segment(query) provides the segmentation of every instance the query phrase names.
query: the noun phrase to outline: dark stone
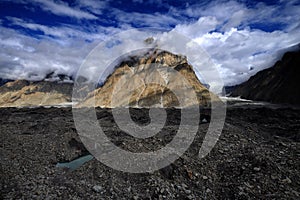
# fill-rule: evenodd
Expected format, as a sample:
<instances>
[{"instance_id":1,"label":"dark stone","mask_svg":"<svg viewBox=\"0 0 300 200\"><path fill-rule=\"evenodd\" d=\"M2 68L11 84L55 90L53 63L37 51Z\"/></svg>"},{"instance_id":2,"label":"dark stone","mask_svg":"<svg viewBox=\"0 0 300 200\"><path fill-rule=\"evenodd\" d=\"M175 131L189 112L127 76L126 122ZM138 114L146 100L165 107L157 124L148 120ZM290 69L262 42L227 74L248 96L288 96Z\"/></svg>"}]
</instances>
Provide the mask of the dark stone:
<instances>
[{"instance_id":1,"label":"dark stone","mask_svg":"<svg viewBox=\"0 0 300 200\"><path fill-rule=\"evenodd\" d=\"M174 164L171 164L159 170L159 172L161 175L162 176L168 179L172 180L174 177L175 172L175 168Z\"/></svg>"}]
</instances>

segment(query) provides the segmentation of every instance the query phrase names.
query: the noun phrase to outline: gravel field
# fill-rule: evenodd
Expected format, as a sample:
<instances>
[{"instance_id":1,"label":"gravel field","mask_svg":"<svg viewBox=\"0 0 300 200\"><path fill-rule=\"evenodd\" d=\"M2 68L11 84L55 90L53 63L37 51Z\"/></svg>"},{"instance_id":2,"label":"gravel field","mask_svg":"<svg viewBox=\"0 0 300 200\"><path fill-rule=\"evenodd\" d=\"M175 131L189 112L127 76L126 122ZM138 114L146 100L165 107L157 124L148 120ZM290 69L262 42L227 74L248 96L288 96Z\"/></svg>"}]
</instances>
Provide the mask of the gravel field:
<instances>
[{"instance_id":1,"label":"gravel field","mask_svg":"<svg viewBox=\"0 0 300 200\"><path fill-rule=\"evenodd\" d=\"M246 108L236 108L232 107L227 109L227 115L223 131L216 145L207 157L201 159L197 156L204 136L210 123L201 123L196 137L192 145L182 156L169 166L152 173L134 174L117 171L94 159L73 171L56 167L57 162L68 162L89 153L81 142L74 125L71 108L0 108L0 124L1 138L0 149L1 167L0 176L1 190L0 199L300 199L300 109L280 108L273 109L264 107ZM177 130L180 119L180 110L169 108L167 122L161 132L154 137L143 140L134 138L121 131L114 122L110 109L97 109L97 116L104 131L115 145L133 152L148 151L158 149L171 141ZM131 113L134 121L144 124L149 124L148 109L133 109Z\"/></svg>"}]
</instances>

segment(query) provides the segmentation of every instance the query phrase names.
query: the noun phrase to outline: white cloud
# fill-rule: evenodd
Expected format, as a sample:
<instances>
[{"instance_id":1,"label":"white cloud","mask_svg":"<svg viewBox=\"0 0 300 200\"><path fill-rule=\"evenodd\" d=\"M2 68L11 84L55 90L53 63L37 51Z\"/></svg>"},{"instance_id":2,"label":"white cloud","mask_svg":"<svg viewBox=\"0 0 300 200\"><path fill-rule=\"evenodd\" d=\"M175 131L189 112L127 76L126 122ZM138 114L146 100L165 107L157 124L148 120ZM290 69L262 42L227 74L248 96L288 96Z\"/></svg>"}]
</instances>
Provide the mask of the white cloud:
<instances>
[{"instance_id":1,"label":"white cloud","mask_svg":"<svg viewBox=\"0 0 300 200\"><path fill-rule=\"evenodd\" d=\"M56 37L59 42L62 43L64 39L65 40L71 37L82 38L80 39L97 40L101 39L100 40L104 38L104 34L100 35L102 34L97 33L97 31L104 27L99 26L98 25L97 30L94 30L96 33L88 33L84 30L80 30L80 27L76 26L69 25L55 26L48 26L40 24L25 21L25 20L19 18L11 17L7 17L8 20L14 25L15 25L28 29L35 31L39 31L42 32L43 37L49 36ZM112 29L108 27L105 28L112 31Z\"/></svg>"},{"instance_id":2,"label":"white cloud","mask_svg":"<svg viewBox=\"0 0 300 200\"><path fill-rule=\"evenodd\" d=\"M122 24L132 24L132 23L139 26L140 27L159 27L163 28L166 27L170 27L171 25L175 25L181 23L181 21L177 18L171 15L164 14L158 13L149 14L145 13L133 12L128 13L123 11L119 9L112 9L110 14L114 15L120 26L122 26Z\"/></svg>"},{"instance_id":3,"label":"white cloud","mask_svg":"<svg viewBox=\"0 0 300 200\"><path fill-rule=\"evenodd\" d=\"M57 73L63 73L69 75L74 74L87 54L99 42L91 43L87 43L82 39L73 40L72 38L68 39L63 39L66 41L63 45L48 39L39 40L19 33L14 30L5 28L2 27L0 33L0 73L0 77L14 79L24 79L39 80L44 78L47 73L54 71Z\"/></svg>"},{"instance_id":4,"label":"white cloud","mask_svg":"<svg viewBox=\"0 0 300 200\"><path fill-rule=\"evenodd\" d=\"M300 40L300 36L296 33L286 33L282 31L276 31L271 33L255 30L239 30L232 28L231 30L224 33L207 33L202 36L195 38L195 39L208 53L217 65L218 65L226 84L236 84L246 80L251 75L265 68L272 66L277 59L279 59L278 51L285 48L298 44ZM255 70L249 71L252 66Z\"/></svg>"},{"instance_id":5,"label":"white cloud","mask_svg":"<svg viewBox=\"0 0 300 200\"><path fill-rule=\"evenodd\" d=\"M108 2L106 1L89 0L79 0L78 3L80 8L84 8L95 14L98 14L99 15L103 13L103 9L107 7Z\"/></svg>"},{"instance_id":6,"label":"white cloud","mask_svg":"<svg viewBox=\"0 0 300 200\"><path fill-rule=\"evenodd\" d=\"M214 17L212 16L207 16L203 17L200 17L198 21L196 23L186 24L180 24L175 27L175 30L179 30L182 34L188 35L189 37L194 38L202 35L215 29L220 22Z\"/></svg>"},{"instance_id":7,"label":"white cloud","mask_svg":"<svg viewBox=\"0 0 300 200\"><path fill-rule=\"evenodd\" d=\"M68 4L60 1L59 2L55 2L51 0L33 0L33 2L37 3L40 7L42 9L53 14L61 16L65 16L74 17L78 19L97 19L97 16L94 15L90 13L77 9L73 8L68 6Z\"/></svg>"},{"instance_id":8,"label":"white cloud","mask_svg":"<svg viewBox=\"0 0 300 200\"><path fill-rule=\"evenodd\" d=\"M265 68L270 67L280 58L282 50L299 43L300 41L300 16L295 12L296 6L299 11L300 6L291 5L280 10L278 6L267 6L264 4L260 4L255 7L250 9L239 3L231 1L230 2L211 4L205 8L198 8L198 12L205 16L199 18L199 20L191 24L177 25L175 30L195 40L211 57L218 67L221 74L226 85L230 85L237 84L248 79L252 75ZM257 29L250 28L248 25L252 23L261 23L266 26L270 25L266 22L273 23L279 23L283 22L287 24L286 29L268 32ZM195 16L196 10L192 8L189 8L180 12L190 14ZM216 28L219 32L214 31Z\"/></svg>"}]
</instances>

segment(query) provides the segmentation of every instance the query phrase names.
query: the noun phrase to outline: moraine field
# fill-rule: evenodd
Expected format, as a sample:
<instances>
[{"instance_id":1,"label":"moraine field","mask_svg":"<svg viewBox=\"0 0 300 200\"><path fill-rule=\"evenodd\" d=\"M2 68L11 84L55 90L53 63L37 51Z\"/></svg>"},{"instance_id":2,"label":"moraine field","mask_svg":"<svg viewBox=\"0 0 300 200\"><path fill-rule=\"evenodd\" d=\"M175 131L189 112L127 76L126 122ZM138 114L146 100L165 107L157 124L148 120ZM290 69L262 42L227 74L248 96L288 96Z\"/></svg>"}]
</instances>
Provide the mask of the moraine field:
<instances>
[{"instance_id":1,"label":"moraine field","mask_svg":"<svg viewBox=\"0 0 300 200\"><path fill-rule=\"evenodd\" d=\"M57 163L71 161L89 153L81 142L75 127L72 114L72 108L0 108L0 156L1 160L0 183L1 190L0 199L300 199L300 108L261 106L252 106L248 104L239 104L239 106L228 106L225 124L221 135L216 145L210 153L203 159L198 158L198 152L209 123L200 123L197 134L191 146L182 156L169 166L152 173L134 174L117 171L99 162L95 158L73 171L56 167ZM180 119L180 110L174 109L167 109L167 121L163 129L156 136L145 140L134 138L121 131L115 123L110 109L97 109L97 118L106 135L110 138L113 143L122 148L134 152L138 152L159 149L171 141L177 130ZM138 123L145 124L149 122L148 109L131 109L131 118Z\"/></svg>"}]
</instances>

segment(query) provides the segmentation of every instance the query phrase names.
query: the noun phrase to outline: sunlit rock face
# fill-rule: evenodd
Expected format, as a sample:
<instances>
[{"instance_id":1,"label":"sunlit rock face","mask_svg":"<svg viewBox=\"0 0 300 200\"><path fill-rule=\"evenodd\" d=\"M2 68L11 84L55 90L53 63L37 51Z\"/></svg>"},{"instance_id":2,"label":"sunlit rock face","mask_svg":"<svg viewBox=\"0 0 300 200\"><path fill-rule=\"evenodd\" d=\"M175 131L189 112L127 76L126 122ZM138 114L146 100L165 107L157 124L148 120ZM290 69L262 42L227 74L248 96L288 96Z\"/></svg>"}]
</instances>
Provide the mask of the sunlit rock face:
<instances>
[{"instance_id":1,"label":"sunlit rock face","mask_svg":"<svg viewBox=\"0 0 300 200\"><path fill-rule=\"evenodd\" d=\"M198 79L192 67L188 62L186 57L181 55L176 55L169 52L152 49L145 54L126 57L117 64L113 71L106 79L102 85L91 92L86 92L88 85L83 85L80 89L82 94L81 99L82 101L78 103L78 107L129 107L174 107L203 106L210 106L211 100L219 100L217 96L211 93ZM7 83L0 87L0 107L15 107L59 105L72 102L73 83L69 80L61 79L65 77L53 78L51 74L44 79L46 80L38 81L18 80Z\"/></svg>"},{"instance_id":2,"label":"sunlit rock face","mask_svg":"<svg viewBox=\"0 0 300 200\"><path fill-rule=\"evenodd\" d=\"M86 99L79 105L82 106L117 107L122 107L126 106L135 107L185 107L197 105L206 106L210 106L211 100L218 100L217 96L209 92L209 90L200 82L195 73L192 66L188 62L186 57L181 55L176 55L169 52L156 50L152 50L141 56L131 56L116 67L112 74L108 76L106 80L101 87L90 93Z\"/></svg>"},{"instance_id":3,"label":"sunlit rock face","mask_svg":"<svg viewBox=\"0 0 300 200\"><path fill-rule=\"evenodd\" d=\"M275 103L282 103L295 104L300 105L300 91L299 89L300 81L299 77L300 73L300 50L295 52L288 52L284 54L283 58L279 61L277 61L273 67L263 70L259 72L253 76L247 81L237 86L231 95L234 96L241 96L242 98L261 101L265 101Z\"/></svg>"},{"instance_id":4,"label":"sunlit rock face","mask_svg":"<svg viewBox=\"0 0 300 200\"><path fill-rule=\"evenodd\" d=\"M73 84L69 83L57 82L43 81L39 81L33 82L25 80L17 80L15 81L6 83L6 84L0 87L0 107L17 107L36 106L40 106L57 105L66 103L71 101L71 99Z\"/></svg>"}]
</instances>

